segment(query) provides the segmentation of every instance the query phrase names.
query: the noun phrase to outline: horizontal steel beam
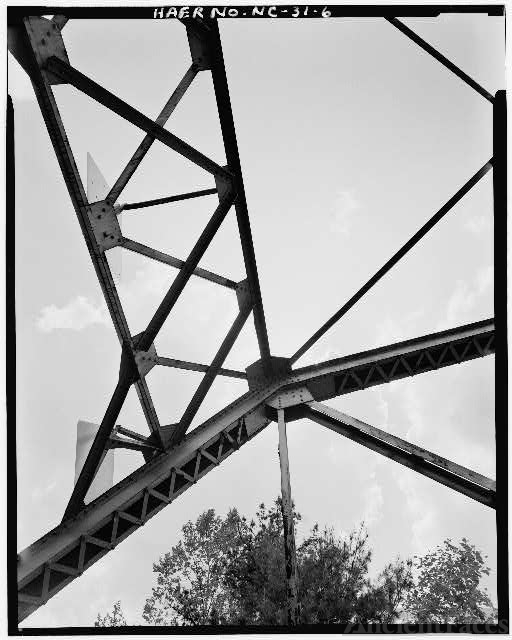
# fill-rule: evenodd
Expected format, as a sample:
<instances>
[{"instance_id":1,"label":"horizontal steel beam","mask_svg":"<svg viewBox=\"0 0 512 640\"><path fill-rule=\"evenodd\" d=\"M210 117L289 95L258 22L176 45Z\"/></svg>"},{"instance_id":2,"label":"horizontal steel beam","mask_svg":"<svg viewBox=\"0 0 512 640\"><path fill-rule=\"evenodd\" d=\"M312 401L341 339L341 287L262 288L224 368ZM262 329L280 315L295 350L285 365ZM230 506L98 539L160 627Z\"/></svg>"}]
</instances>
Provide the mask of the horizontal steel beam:
<instances>
[{"instance_id":1,"label":"horizontal steel beam","mask_svg":"<svg viewBox=\"0 0 512 640\"><path fill-rule=\"evenodd\" d=\"M206 373L210 366L182 360L158 356L156 359L156 364L169 367ZM247 380L247 374L244 372L228 369L220 368L217 375Z\"/></svg>"},{"instance_id":2,"label":"horizontal steel beam","mask_svg":"<svg viewBox=\"0 0 512 640\"><path fill-rule=\"evenodd\" d=\"M483 504L495 508L496 488L496 482L484 476L413 444L320 403L313 402L304 406L304 416L358 443L383 455Z\"/></svg>"},{"instance_id":3,"label":"horizontal steel beam","mask_svg":"<svg viewBox=\"0 0 512 640\"><path fill-rule=\"evenodd\" d=\"M175 202L211 195L217 194L217 188L212 188L210 189L206 189L170 196L144 201L133 203L127 203L122 205L122 211L133 210L145 208Z\"/></svg>"},{"instance_id":4,"label":"horizontal steel beam","mask_svg":"<svg viewBox=\"0 0 512 640\"><path fill-rule=\"evenodd\" d=\"M402 247L326 322L304 344L291 358L292 365L305 353L335 324L395 265L459 202L465 194L469 192L492 167L492 158L470 178Z\"/></svg>"},{"instance_id":5,"label":"horizontal steel beam","mask_svg":"<svg viewBox=\"0 0 512 640\"><path fill-rule=\"evenodd\" d=\"M495 97L491 94L458 67L399 20L394 17L386 17L386 20L433 57L483 97L493 104Z\"/></svg>"},{"instance_id":6,"label":"horizontal steel beam","mask_svg":"<svg viewBox=\"0 0 512 640\"><path fill-rule=\"evenodd\" d=\"M159 262L180 269L184 267L185 261L147 246L129 238L123 237L118 241L120 246L135 253L142 255ZM236 290L237 286L236 282L228 278L216 274L200 267L196 267L193 271L193 275L230 289Z\"/></svg>"},{"instance_id":7,"label":"horizontal steel beam","mask_svg":"<svg viewBox=\"0 0 512 640\"><path fill-rule=\"evenodd\" d=\"M319 401L434 370L494 353L494 319L489 319L364 352L294 370L292 374L293 383L283 385L282 391L269 403L276 408L292 406L314 400Z\"/></svg>"},{"instance_id":8,"label":"horizontal steel beam","mask_svg":"<svg viewBox=\"0 0 512 640\"><path fill-rule=\"evenodd\" d=\"M156 451L161 451L161 449L150 444L137 440L119 437L120 436L112 436L109 440L107 447L109 449L120 449L132 450L145 453L153 453Z\"/></svg>"},{"instance_id":9,"label":"horizontal steel beam","mask_svg":"<svg viewBox=\"0 0 512 640\"><path fill-rule=\"evenodd\" d=\"M209 173L225 180L230 184L232 177L230 173L179 138L159 125L137 110L64 61L52 55L47 61L45 69L56 75L64 81L69 83L96 101L144 131L153 138L158 140Z\"/></svg>"},{"instance_id":10,"label":"horizontal steel beam","mask_svg":"<svg viewBox=\"0 0 512 640\"><path fill-rule=\"evenodd\" d=\"M115 434L120 434L137 441L157 449L159 448L155 445L152 439L120 425L116 425L115 430Z\"/></svg>"}]
</instances>

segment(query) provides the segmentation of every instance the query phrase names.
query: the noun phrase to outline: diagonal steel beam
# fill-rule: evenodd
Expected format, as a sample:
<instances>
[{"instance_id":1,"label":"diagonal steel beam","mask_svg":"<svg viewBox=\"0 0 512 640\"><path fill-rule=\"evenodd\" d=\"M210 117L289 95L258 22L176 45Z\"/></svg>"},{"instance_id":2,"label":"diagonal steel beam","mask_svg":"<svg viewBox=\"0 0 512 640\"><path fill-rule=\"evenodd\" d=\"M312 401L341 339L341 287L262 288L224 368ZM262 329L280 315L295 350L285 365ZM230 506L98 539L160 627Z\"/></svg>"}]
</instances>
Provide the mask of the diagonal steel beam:
<instances>
[{"instance_id":1,"label":"diagonal steel beam","mask_svg":"<svg viewBox=\"0 0 512 640\"><path fill-rule=\"evenodd\" d=\"M124 347L118 382L80 473L73 490L63 517L63 522L75 515L85 507L84 500L92 482L102 462L118 417L132 383L137 379L138 373L133 356L129 347Z\"/></svg>"},{"instance_id":2,"label":"diagonal steel beam","mask_svg":"<svg viewBox=\"0 0 512 640\"><path fill-rule=\"evenodd\" d=\"M253 314L256 333L261 357L265 366L270 357L270 350L262 299L248 210L245 193L240 160L234 123L218 25L217 21L212 21L208 29L199 21L193 21L191 28L196 28L209 47L211 70L227 162L235 181L237 196L235 203L235 207L245 266L250 292L254 305Z\"/></svg>"},{"instance_id":3,"label":"diagonal steel beam","mask_svg":"<svg viewBox=\"0 0 512 640\"><path fill-rule=\"evenodd\" d=\"M240 310L236 318L223 341L211 364L198 387L171 436L169 446L173 446L181 440L185 434L215 379L220 372L223 363L234 344L248 317L252 309L252 304L245 304Z\"/></svg>"},{"instance_id":4,"label":"diagonal steel beam","mask_svg":"<svg viewBox=\"0 0 512 640\"><path fill-rule=\"evenodd\" d=\"M182 442L169 451L158 455L85 507L80 513L61 524L18 554L18 613L20 622L52 597L140 527L146 521L190 487L268 425L270 421L266 416L262 402L279 387L277 383L266 389L245 394L187 435ZM44 574L48 569L53 573L49 590L43 594ZM146 511L141 513L146 498Z\"/></svg>"},{"instance_id":5,"label":"diagonal steel beam","mask_svg":"<svg viewBox=\"0 0 512 640\"><path fill-rule=\"evenodd\" d=\"M170 358L157 356L156 360L156 364L169 367L206 373L210 366L201 364ZM244 372L228 369L220 368L217 375L247 380L247 374Z\"/></svg>"},{"instance_id":6,"label":"diagonal steel beam","mask_svg":"<svg viewBox=\"0 0 512 640\"><path fill-rule=\"evenodd\" d=\"M181 269L185 265L185 261L179 259L147 246L129 238L123 237L119 240L119 245L130 251L143 255L149 258L176 268ZM236 290L237 283L230 279L199 267L195 267L192 274L230 289Z\"/></svg>"},{"instance_id":7,"label":"diagonal steel beam","mask_svg":"<svg viewBox=\"0 0 512 640\"><path fill-rule=\"evenodd\" d=\"M133 124L209 173L225 180L229 183L231 179L230 173L179 138L110 92L64 61L52 55L47 61L45 69L59 77L115 113Z\"/></svg>"},{"instance_id":8,"label":"diagonal steel beam","mask_svg":"<svg viewBox=\"0 0 512 640\"><path fill-rule=\"evenodd\" d=\"M476 185L483 176L492 168L492 158L468 180L454 195L377 271L350 299L297 350L290 360L292 364L298 360L307 351L337 322L406 254L455 206L472 187Z\"/></svg>"},{"instance_id":9,"label":"diagonal steel beam","mask_svg":"<svg viewBox=\"0 0 512 640\"><path fill-rule=\"evenodd\" d=\"M266 387L245 394L191 432L174 448L157 456L88 505L76 516L69 519L21 552L18 557L18 581L19 619L22 620L91 566L117 544L139 528L147 518L151 517L234 451L239 446L256 435L270 423L265 406L278 400L287 389L300 396L298 385L315 381L352 369L361 371L361 367L395 362L396 358L418 353L418 347L429 349L436 355L436 349L446 349L452 344L460 345L460 361L490 353L494 322L488 321L416 339L295 371L285 378L277 380ZM146 494L153 498L143 517L135 518L131 514L137 505L143 505ZM43 599L44 574L49 567L53 574L52 585ZM472 339L481 342L479 351L474 344L477 355L473 355L467 343ZM402 376L397 372L388 376L382 383ZM439 366L455 365L456 360L439 362ZM96 546L89 544L86 556L87 539L99 541ZM314 398L302 399L301 404ZM247 436L243 435L242 424Z\"/></svg>"},{"instance_id":10,"label":"diagonal steel beam","mask_svg":"<svg viewBox=\"0 0 512 640\"><path fill-rule=\"evenodd\" d=\"M53 92L49 82L40 69L42 62L38 40L29 17L20 28L19 46L23 47L24 57L30 64L29 72L39 106L67 188L84 237L85 242L108 308L120 344L132 345L132 339L126 318L122 307L105 253L98 245L88 214L88 201L65 130ZM159 425L149 393L143 382L139 381L135 384L148 425L153 433L158 433Z\"/></svg>"},{"instance_id":11,"label":"diagonal steel beam","mask_svg":"<svg viewBox=\"0 0 512 640\"><path fill-rule=\"evenodd\" d=\"M219 204L200 236L164 298L137 344L137 348L146 351L153 342L198 264L229 210L233 202L233 193L228 189Z\"/></svg>"},{"instance_id":12,"label":"diagonal steel beam","mask_svg":"<svg viewBox=\"0 0 512 640\"><path fill-rule=\"evenodd\" d=\"M386 20L433 57L483 97L493 104L495 97L486 90L447 58L439 52L398 19L394 17L385 17Z\"/></svg>"},{"instance_id":13,"label":"diagonal steel beam","mask_svg":"<svg viewBox=\"0 0 512 640\"><path fill-rule=\"evenodd\" d=\"M154 142L155 138L148 134L144 138L106 197L107 201L112 203L116 201ZM194 79L198 72L198 68L196 64L192 64L189 68L163 108L155 123L163 127L179 103Z\"/></svg>"},{"instance_id":14,"label":"diagonal steel beam","mask_svg":"<svg viewBox=\"0 0 512 640\"><path fill-rule=\"evenodd\" d=\"M493 480L420 447L388 433L332 408L316 402L312 402L305 406L303 415L356 442L406 466L485 505L495 508L496 484Z\"/></svg>"}]
</instances>

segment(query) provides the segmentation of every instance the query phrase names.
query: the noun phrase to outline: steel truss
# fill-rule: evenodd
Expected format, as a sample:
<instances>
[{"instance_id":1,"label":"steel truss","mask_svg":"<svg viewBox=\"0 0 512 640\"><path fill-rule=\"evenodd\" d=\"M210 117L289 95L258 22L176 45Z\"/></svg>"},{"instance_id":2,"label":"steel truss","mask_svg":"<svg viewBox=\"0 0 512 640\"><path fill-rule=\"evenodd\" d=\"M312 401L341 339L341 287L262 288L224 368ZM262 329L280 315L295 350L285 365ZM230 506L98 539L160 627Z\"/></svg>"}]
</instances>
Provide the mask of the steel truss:
<instances>
[{"instance_id":1,"label":"steel truss","mask_svg":"<svg viewBox=\"0 0 512 640\"><path fill-rule=\"evenodd\" d=\"M504 90L493 96L393 16L388 21L494 105L495 153L403 247L289 359L271 356L218 26L215 20L182 20L188 37L192 63L154 122L70 65L61 33L68 19L59 15L50 20L33 15L9 26L9 48L29 75L121 346L119 379L60 525L18 554L18 620L23 620L262 430L272 421L279 421L280 449L287 468L286 422L307 417L466 496L494 509L498 507L496 482L469 469L326 406L321 401L495 353L495 322L491 319L294 370L291 366L380 280L493 167L496 212L506 188L506 157L499 139L506 119ZM103 202L88 202L51 86L67 82L147 133ZM182 361L156 354L155 339L191 277L195 276L235 291L240 310L210 365ZM121 211L216 194L220 202L185 261L123 237L118 220ZM106 256L109 250L117 245L180 270L143 333L131 336ZM216 187L122 206L116 202L155 139L212 175ZM228 166L222 167L163 127L199 72L211 72ZM157 365L204 372L204 376L177 425L161 425L144 377ZM239 283L199 267L200 260L232 206L236 214L247 278ZM143 453L145 464L88 505L83 501L108 448L129 448ZM191 432L189 426L217 375L247 379L249 391ZM242 372L223 368L223 363L252 311L261 359ZM135 386L151 434L148 438L115 423L131 385ZM500 618L508 618L508 591L499 592ZM283 490L290 497L289 481L282 475ZM502 508L496 516L503 524L507 517ZM293 526L288 541L293 547Z\"/></svg>"}]
</instances>

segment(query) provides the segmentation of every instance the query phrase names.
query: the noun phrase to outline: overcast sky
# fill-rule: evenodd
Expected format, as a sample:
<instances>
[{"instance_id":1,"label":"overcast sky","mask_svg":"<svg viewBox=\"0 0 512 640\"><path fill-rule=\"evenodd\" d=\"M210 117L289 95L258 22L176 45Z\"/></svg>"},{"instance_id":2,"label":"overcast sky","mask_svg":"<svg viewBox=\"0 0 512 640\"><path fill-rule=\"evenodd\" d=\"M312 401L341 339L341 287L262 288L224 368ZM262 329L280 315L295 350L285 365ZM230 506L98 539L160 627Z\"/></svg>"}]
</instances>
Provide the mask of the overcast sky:
<instances>
[{"instance_id":1,"label":"overcast sky","mask_svg":"<svg viewBox=\"0 0 512 640\"><path fill-rule=\"evenodd\" d=\"M492 106L383 19L333 19L329 20L224 20L220 27L272 354L288 357L492 156ZM120 350L86 247L28 78L9 57L9 89L14 99L16 124L16 222L18 546L20 550L59 523L73 485L77 420L100 422L117 380ZM373 573L396 557L424 553L449 537L458 541L465 535L487 555L492 572L486 584L495 601L495 512L311 422L297 421L288 428L293 499L303 518L297 533L299 543L316 521L346 533L365 520L374 550ZM493 316L492 171L353 310L296 364L300 366ZM280 493L276 424L272 425L25 621L24 626L89 625L120 598L129 623L140 624L143 604L153 585L152 562L178 542L181 526L211 506L222 515L232 506L251 516L262 501L268 504ZM331 400L329 405L494 478L494 356ZM151 117L155 118L190 64L185 28L173 21L70 20L63 32L71 64ZM159 355L209 363L237 313L236 297L229 290L192 278L155 343ZM53 87L83 182L88 151L112 185L143 136L140 131L69 86ZM404 21L492 93L504 87L503 18L456 14ZM121 214L123 234L184 260L215 207L216 196ZM212 177L156 142L119 200L130 202L215 186ZM117 281L132 335L145 328L177 271L124 251ZM220 164L225 162L210 73L200 73L166 127ZM162 425L178 421L202 375L156 366L146 378ZM238 281L245 277L234 211L230 212L200 265ZM217 379L192 425L197 425L247 389L243 380ZM242 369L258 358L252 315L224 366ZM148 430L133 388L118 422L145 434ZM116 481L140 465L141 455L115 451Z\"/></svg>"}]
</instances>

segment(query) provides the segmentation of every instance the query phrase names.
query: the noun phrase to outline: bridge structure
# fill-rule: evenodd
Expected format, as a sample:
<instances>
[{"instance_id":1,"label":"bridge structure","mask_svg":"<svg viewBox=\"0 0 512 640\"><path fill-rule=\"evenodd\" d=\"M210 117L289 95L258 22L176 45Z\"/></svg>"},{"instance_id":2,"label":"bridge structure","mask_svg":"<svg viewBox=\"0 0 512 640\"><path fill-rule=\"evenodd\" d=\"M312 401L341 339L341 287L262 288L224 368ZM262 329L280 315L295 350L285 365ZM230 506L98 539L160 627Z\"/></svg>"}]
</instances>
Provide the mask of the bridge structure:
<instances>
[{"instance_id":1,"label":"bridge structure","mask_svg":"<svg viewBox=\"0 0 512 640\"><path fill-rule=\"evenodd\" d=\"M420 374L431 375L439 369L495 354L501 390L506 389L506 320L504 304L499 303L500 313L489 319L308 366L296 367L296 362L459 202L491 170L493 174L495 233L506 233L506 97L503 89L492 95L399 20L396 7L382 7L379 14L397 28L397 36L410 39L453 73L455 82L465 82L490 104L493 114L493 153L454 194L356 293L335 312L291 357L276 357L270 349L218 24L214 19L182 19L190 49L190 65L154 122L71 65L63 36L68 16L59 13L48 19L37 13L9 21L9 49L28 73L120 344L119 374L109 403L59 525L17 555L18 623L26 618L140 528L145 523L274 422L278 422L285 549L290 625L300 623L286 432L286 423L305 417L439 483L496 512L498 551L498 617L508 625L507 504L507 462L498 456L496 481L332 408L324 401L346 394ZM54 84L69 83L146 133L104 200L88 202L52 89ZM169 358L156 352L154 341L190 279L201 278L232 291L237 299L239 312L210 364L201 364ZM215 194L219 202L188 256L179 259L123 236L119 222L121 211ZM131 336L109 264L109 251L118 246L179 270L144 332ZM216 188L123 205L117 201L155 139L214 177ZM212 75L227 164L222 167L163 127L199 72ZM160 424L145 378L155 366L176 367L205 373L178 423L167 425ZM235 211L247 277L239 283L199 266L202 257L231 208ZM108 449L125 448L142 453L143 465L87 505L85 497ZM189 427L217 375L246 379L248 391L196 428ZM241 372L223 368L224 361L251 314L261 357ZM135 388L151 434L146 437L116 422L131 385ZM508 447L506 419L496 427L496 448L503 453ZM506 272L506 257L497 255L496 266ZM506 408L506 396L499 399L502 408Z\"/></svg>"}]
</instances>

